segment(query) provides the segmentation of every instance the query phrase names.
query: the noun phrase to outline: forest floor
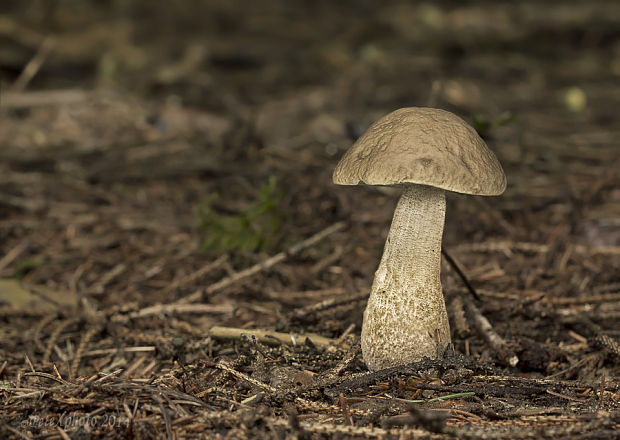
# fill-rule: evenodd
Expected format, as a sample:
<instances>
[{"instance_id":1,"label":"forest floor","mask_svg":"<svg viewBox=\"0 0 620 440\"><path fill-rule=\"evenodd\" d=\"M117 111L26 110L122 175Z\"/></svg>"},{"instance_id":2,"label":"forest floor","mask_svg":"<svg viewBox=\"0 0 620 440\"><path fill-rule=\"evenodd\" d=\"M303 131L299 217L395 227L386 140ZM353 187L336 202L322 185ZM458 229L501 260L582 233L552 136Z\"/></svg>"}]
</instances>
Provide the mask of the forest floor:
<instances>
[{"instance_id":1,"label":"forest floor","mask_svg":"<svg viewBox=\"0 0 620 440\"><path fill-rule=\"evenodd\" d=\"M47 2L6 0L0 8L0 396L0 438L386 438L462 439L617 438L620 421L620 124L620 3L599 0L441 3L325 1ZM449 195L443 244L479 295L473 298L450 265L443 266L442 279L452 330L453 354L375 373L366 369L358 349L362 315L399 192L383 188L334 186L330 176L339 158L374 119L405 105L447 108L474 125L500 159L508 179L508 190L498 198ZM494 346L473 322L484 315L506 346Z\"/></svg>"}]
</instances>

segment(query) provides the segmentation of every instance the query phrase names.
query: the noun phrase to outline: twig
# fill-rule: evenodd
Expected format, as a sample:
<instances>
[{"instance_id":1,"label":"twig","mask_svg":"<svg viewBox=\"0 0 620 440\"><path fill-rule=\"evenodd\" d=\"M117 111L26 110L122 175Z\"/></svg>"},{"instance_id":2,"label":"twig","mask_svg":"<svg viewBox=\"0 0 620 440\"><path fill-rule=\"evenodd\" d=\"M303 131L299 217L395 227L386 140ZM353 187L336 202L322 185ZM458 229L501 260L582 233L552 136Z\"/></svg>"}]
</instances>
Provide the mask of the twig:
<instances>
[{"instance_id":1,"label":"twig","mask_svg":"<svg viewBox=\"0 0 620 440\"><path fill-rule=\"evenodd\" d=\"M620 344L614 339L605 333L602 328L583 315L577 315L568 319L569 320L581 325L588 332L588 342L595 347L604 349L616 357L620 357ZM565 322L567 319L564 318Z\"/></svg>"},{"instance_id":2,"label":"twig","mask_svg":"<svg viewBox=\"0 0 620 440\"><path fill-rule=\"evenodd\" d=\"M333 253L322 259L312 266L310 273L316 276L326 268L331 265L339 261L342 256L344 252L344 247L340 246L337 246Z\"/></svg>"},{"instance_id":3,"label":"twig","mask_svg":"<svg viewBox=\"0 0 620 440\"><path fill-rule=\"evenodd\" d=\"M31 60L26 65L11 87L12 92L24 90L37 73L51 52L55 45L55 40L51 37L46 37L39 46L38 50Z\"/></svg>"},{"instance_id":4,"label":"twig","mask_svg":"<svg viewBox=\"0 0 620 440\"><path fill-rule=\"evenodd\" d=\"M410 403L429 403L446 400L459 398L466 397L470 397L475 396L475 392L461 392L459 393L454 393L446 395L435 397L427 400L423 399L414 399L416 400L409 399L405 399L391 396L387 394L384 395L390 399Z\"/></svg>"},{"instance_id":5,"label":"twig","mask_svg":"<svg viewBox=\"0 0 620 440\"><path fill-rule=\"evenodd\" d=\"M267 270L286 259L299 254L304 250L316 244L331 234L341 230L347 225L343 222L338 222L321 231L305 240L292 246L286 251L280 252L269 258L251 267L236 273L215 283L204 289L199 290L189 295L178 300L177 303L190 303L201 299L206 295L208 296L233 284L258 273Z\"/></svg>"},{"instance_id":6,"label":"twig","mask_svg":"<svg viewBox=\"0 0 620 440\"><path fill-rule=\"evenodd\" d=\"M450 316L455 327L456 333L459 337L465 337L471 333L471 330L467 321L465 314L463 301L460 295L456 295L451 298L448 304L448 309L450 312Z\"/></svg>"},{"instance_id":7,"label":"twig","mask_svg":"<svg viewBox=\"0 0 620 440\"><path fill-rule=\"evenodd\" d=\"M214 313L232 313L234 310L234 304L184 304L172 303L170 304L161 304L148 307L135 312L133 312L126 316L121 315L112 317L112 321L119 322L125 322L130 319L142 318L164 314L185 313L195 313L199 314Z\"/></svg>"},{"instance_id":8,"label":"twig","mask_svg":"<svg viewBox=\"0 0 620 440\"><path fill-rule=\"evenodd\" d=\"M547 376L547 379L550 379L564 375L564 374L582 367L583 365L593 361L598 357L598 354L591 354L570 365L566 368L562 370L558 371L551 375Z\"/></svg>"},{"instance_id":9,"label":"twig","mask_svg":"<svg viewBox=\"0 0 620 440\"><path fill-rule=\"evenodd\" d=\"M57 318L57 314L51 314L43 318L42 318L35 328L33 336L34 341L36 346L45 354L46 349L40 339L40 335L44 327L46 326Z\"/></svg>"},{"instance_id":10,"label":"twig","mask_svg":"<svg viewBox=\"0 0 620 440\"><path fill-rule=\"evenodd\" d=\"M292 312L291 317L295 319L300 319L313 312L316 312L324 310L344 304L349 304L357 301L361 301L367 299L369 295L368 291L351 295L343 296L341 295L337 297L327 299L318 303L297 309Z\"/></svg>"},{"instance_id":11,"label":"twig","mask_svg":"<svg viewBox=\"0 0 620 440\"><path fill-rule=\"evenodd\" d=\"M474 202L481 206L492 218L496 224L502 228L511 237L516 235L516 228L507 221L498 209L494 208L487 203L484 198L478 197L473 198Z\"/></svg>"},{"instance_id":12,"label":"twig","mask_svg":"<svg viewBox=\"0 0 620 440\"><path fill-rule=\"evenodd\" d=\"M111 269L103 274L93 285L86 289L86 291L82 294L102 294L106 286L123 273L127 268L126 264L121 263L116 265Z\"/></svg>"},{"instance_id":13,"label":"twig","mask_svg":"<svg viewBox=\"0 0 620 440\"><path fill-rule=\"evenodd\" d=\"M444 257L449 264L455 271L461 279L464 284L471 295L475 298L480 301L480 297L469 281L469 280L461 268L443 246L441 252Z\"/></svg>"},{"instance_id":14,"label":"twig","mask_svg":"<svg viewBox=\"0 0 620 440\"><path fill-rule=\"evenodd\" d=\"M90 95L85 91L74 89L66 90L54 90L30 92L8 92L3 94L2 99L2 107L6 109L17 108L26 108L50 105L62 105L78 103L86 101Z\"/></svg>"},{"instance_id":15,"label":"twig","mask_svg":"<svg viewBox=\"0 0 620 440\"><path fill-rule=\"evenodd\" d=\"M6 428L14 434L20 438L28 440L30 440L34 437L32 437L28 434L23 433L20 431L16 429L11 427L12 426L5 425Z\"/></svg>"},{"instance_id":16,"label":"twig","mask_svg":"<svg viewBox=\"0 0 620 440\"><path fill-rule=\"evenodd\" d=\"M94 326L87 330L80 341L77 349L75 353L75 356L71 365L70 371L69 375L71 379L74 379L76 375L79 368L80 363L87 346L94 335L100 331L100 326Z\"/></svg>"},{"instance_id":17,"label":"twig","mask_svg":"<svg viewBox=\"0 0 620 440\"><path fill-rule=\"evenodd\" d=\"M260 329L252 330L228 327L215 326L210 329L209 336L214 339L227 340L234 340L241 339L242 335L250 337L254 337L261 343L269 345L279 345L281 344L294 346L303 344L307 338L316 346L326 346L335 344L336 340L318 335L314 334L303 334L283 333Z\"/></svg>"},{"instance_id":18,"label":"twig","mask_svg":"<svg viewBox=\"0 0 620 440\"><path fill-rule=\"evenodd\" d=\"M237 378L245 381L261 389L265 392L273 394L277 392L276 388L268 384L262 382L234 369L224 361L220 361L216 364L216 368L223 370ZM338 414L342 411L339 405L330 405L319 402L312 401L299 397L295 397L294 399L299 409L326 412ZM366 411L350 408L349 410L351 414L358 415L367 415Z\"/></svg>"},{"instance_id":19,"label":"twig","mask_svg":"<svg viewBox=\"0 0 620 440\"><path fill-rule=\"evenodd\" d=\"M185 284L190 283L202 277L212 271L220 267L229 260L228 254L224 254L219 257L214 261L204 266L192 273L178 280L174 281L167 286L158 293L162 294L167 293L172 291L176 289Z\"/></svg>"},{"instance_id":20,"label":"twig","mask_svg":"<svg viewBox=\"0 0 620 440\"><path fill-rule=\"evenodd\" d=\"M355 323L351 323L340 336L336 339L335 343L336 345L340 345L344 340L355 328Z\"/></svg>"},{"instance_id":21,"label":"twig","mask_svg":"<svg viewBox=\"0 0 620 440\"><path fill-rule=\"evenodd\" d=\"M13 248L8 252L0 260L0 273L4 269L10 264L29 247L29 240L22 240L18 245Z\"/></svg>"},{"instance_id":22,"label":"twig","mask_svg":"<svg viewBox=\"0 0 620 440\"><path fill-rule=\"evenodd\" d=\"M383 428L388 428L401 425L407 426L410 425L423 427L427 430L433 432L439 433L444 432L445 424L451 412L448 413L440 411L423 409L412 405L409 409L409 414L406 414L389 417L383 420L381 424Z\"/></svg>"},{"instance_id":23,"label":"twig","mask_svg":"<svg viewBox=\"0 0 620 440\"><path fill-rule=\"evenodd\" d=\"M519 359L515 353L510 349L502 338L497 334L488 320L480 311L468 296L463 296L463 300L466 312L469 316L479 334L483 337L488 344L497 354L500 361L513 367L517 365L519 361Z\"/></svg>"},{"instance_id":24,"label":"twig","mask_svg":"<svg viewBox=\"0 0 620 440\"><path fill-rule=\"evenodd\" d=\"M135 347L129 347L106 349L101 349L91 350L84 353L82 357L89 357L107 355L116 353L120 352L129 353L156 352L156 346L137 346Z\"/></svg>"},{"instance_id":25,"label":"twig","mask_svg":"<svg viewBox=\"0 0 620 440\"><path fill-rule=\"evenodd\" d=\"M360 351L360 346L358 342L348 349L350 350L345 356L336 366L317 377L309 384L294 387L290 389L280 391L277 397L283 399L288 399L299 396L314 390L321 389L328 389L335 386L338 383L347 379L340 374L348 368L358 356Z\"/></svg>"},{"instance_id":26,"label":"twig","mask_svg":"<svg viewBox=\"0 0 620 440\"><path fill-rule=\"evenodd\" d=\"M361 349L360 345L357 343L351 347L345 357L332 369L327 371L325 375L327 377L334 376L338 376L350 366L359 354Z\"/></svg>"},{"instance_id":27,"label":"twig","mask_svg":"<svg viewBox=\"0 0 620 440\"><path fill-rule=\"evenodd\" d=\"M274 300L281 304L296 307L300 307L300 303L306 303L311 300L315 300L323 298L330 298L345 295L347 291L341 287L336 288L331 288L315 290L299 291L291 292L281 291L277 292L273 291L268 291L264 294L266 298Z\"/></svg>"},{"instance_id":28,"label":"twig","mask_svg":"<svg viewBox=\"0 0 620 440\"><path fill-rule=\"evenodd\" d=\"M317 434L324 434L332 438L337 438L343 436L349 436L357 438L377 438L381 439L390 438L429 438L428 431L417 428L393 429L386 429L372 426L366 427L350 426L321 422L300 422L300 429L305 432ZM275 419L270 421L274 426L278 426L286 428L289 427L287 421L280 419Z\"/></svg>"},{"instance_id":29,"label":"twig","mask_svg":"<svg viewBox=\"0 0 620 440\"><path fill-rule=\"evenodd\" d=\"M245 381L265 391L273 394L277 391L275 387L272 386L250 377L243 373L236 370L223 361L217 362L216 368L223 370L237 378Z\"/></svg>"},{"instance_id":30,"label":"twig","mask_svg":"<svg viewBox=\"0 0 620 440\"><path fill-rule=\"evenodd\" d=\"M606 293L613 292L617 293L620 292L620 282L615 282L617 283L611 283L598 286L595 287L594 290L595 293L602 294Z\"/></svg>"},{"instance_id":31,"label":"twig","mask_svg":"<svg viewBox=\"0 0 620 440\"><path fill-rule=\"evenodd\" d=\"M452 249L456 252L503 252L516 251L534 253L546 253L550 251L550 246L546 244L535 243L531 242L499 241L488 241L486 242L469 243L458 245Z\"/></svg>"},{"instance_id":32,"label":"twig","mask_svg":"<svg viewBox=\"0 0 620 440\"><path fill-rule=\"evenodd\" d=\"M158 402L160 411L164 420L165 425L166 429L166 437L168 440L172 440L174 438L173 435L170 417L166 409L163 405L163 401L159 399L154 399Z\"/></svg>"},{"instance_id":33,"label":"twig","mask_svg":"<svg viewBox=\"0 0 620 440\"><path fill-rule=\"evenodd\" d=\"M548 297L544 298L544 301L554 304L562 305L589 304L611 302L620 302L620 293L608 293L606 294L590 294L573 297Z\"/></svg>"},{"instance_id":34,"label":"twig","mask_svg":"<svg viewBox=\"0 0 620 440\"><path fill-rule=\"evenodd\" d=\"M572 380L564 380L552 379L558 375L556 374L543 378L535 378L516 376L484 375L476 375L471 377L472 381L490 383L507 383L515 386L519 388L535 387L541 389L546 389L551 386L572 389L594 389L599 387L599 383L590 383ZM620 385L612 384L608 384L607 390L613 391L619 389Z\"/></svg>"},{"instance_id":35,"label":"twig","mask_svg":"<svg viewBox=\"0 0 620 440\"><path fill-rule=\"evenodd\" d=\"M43 372L39 372L33 371L35 372L27 372L22 375L26 377L31 376L36 376L41 377L52 380L59 383L63 385L71 385L71 383L64 380L60 377L47 373Z\"/></svg>"},{"instance_id":36,"label":"twig","mask_svg":"<svg viewBox=\"0 0 620 440\"><path fill-rule=\"evenodd\" d=\"M516 354L508 347L503 339L497 334L488 320L479 310L469 296L463 296L462 300L467 314L469 315L474 324L474 326L478 332L498 355L499 359L504 363L513 367L517 365L519 360ZM471 295L478 299L480 298L477 293L469 281L467 277L457 264L442 247L442 253L446 259L457 273L467 288Z\"/></svg>"},{"instance_id":37,"label":"twig","mask_svg":"<svg viewBox=\"0 0 620 440\"><path fill-rule=\"evenodd\" d=\"M71 440L67 433L59 426L56 426L56 429L63 440Z\"/></svg>"},{"instance_id":38,"label":"twig","mask_svg":"<svg viewBox=\"0 0 620 440\"><path fill-rule=\"evenodd\" d=\"M24 359L28 365L31 371L32 372L36 372L36 371L30 359L26 353L24 353Z\"/></svg>"},{"instance_id":39,"label":"twig","mask_svg":"<svg viewBox=\"0 0 620 440\"><path fill-rule=\"evenodd\" d=\"M349 426L353 425L353 421L349 408L348 402L343 393L340 393L339 397L339 401L342 411L342 415L344 420L344 424L345 426Z\"/></svg>"},{"instance_id":40,"label":"twig","mask_svg":"<svg viewBox=\"0 0 620 440\"><path fill-rule=\"evenodd\" d=\"M0 18L0 34L1 36L15 41L26 48L33 48L39 45L42 40L43 40L44 36L35 30L20 24L16 21L8 14L3 14Z\"/></svg>"},{"instance_id":41,"label":"twig","mask_svg":"<svg viewBox=\"0 0 620 440\"><path fill-rule=\"evenodd\" d=\"M500 252L519 251L529 253L547 253L552 251L553 246L545 244L529 242L497 241L488 241L490 242L474 243L459 245L454 248L455 252ZM620 255L620 246L593 246L577 245L573 247L576 254L595 255Z\"/></svg>"},{"instance_id":42,"label":"twig","mask_svg":"<svg viewBox=\"0 0 620 440\"><path fill-rule=\"evenodd\" d=\"M53 348L57 341L61 333L68 327L72 325L80 322L81 318L77 318L67 319L69 320L62 321L58 324L50 336L47 347L42 360L43 363L47 363L50 359Z\"/></svg>"},{"instance_id":43,"label":"twig","mask_svg":"<svg viewBox=\"0 0 620 440\"><path fill-rule=\"evenodd\" d=\"M452 368L468 368L476 371L483 368L488 372L487 368L482 366L470 358L458 354L450 357L445 357L442 359L430 359L426 357L419 361L371 372L352 375L333 388L325 388L324 393L330 397L335 398L342 392L348 392L359 388L368 389L368 386L383 381L390 380L398 375L410 375L433 368L441 367L445 369ZM455 392L471 391L469 390L456 390Z\"/></svg>"},{"instance_id":44,"label":"twig","mask_svg":"<svg viewBox=\"0 0 620 440\"><path fill-rule=\"evenodd\" d=\"M584 402L587 400L583 399L577 398L553 391L549 389L544 390L549 394L567 400L575 401L580 402Z\"/></svg>"}]
</instances>

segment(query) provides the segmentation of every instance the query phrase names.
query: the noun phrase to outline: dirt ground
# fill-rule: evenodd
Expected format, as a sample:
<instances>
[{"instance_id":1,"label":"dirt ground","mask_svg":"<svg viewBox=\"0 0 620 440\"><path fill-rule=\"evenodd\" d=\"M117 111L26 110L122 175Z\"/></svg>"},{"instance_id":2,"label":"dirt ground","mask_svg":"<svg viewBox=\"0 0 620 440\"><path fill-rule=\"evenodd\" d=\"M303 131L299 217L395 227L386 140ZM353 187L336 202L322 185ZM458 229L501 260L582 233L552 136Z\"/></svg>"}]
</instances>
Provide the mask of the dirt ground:
<instances>
[{"instance_id":1,"label":"dirt ground","mask_svg":"<svg viewBox=\"0 0 620 440\"><path fill-rule=\"evenodd\" d=\"M0 8L0 438L33 439L102 438L314 439L327 438L537 439L541 438L618 439L620 418L620 3L602 0L497 2L301 1L2 0ZM451 264L443 265L442 278L452 331L453 348L445 357L369 373L358 350L362 315L398 195L394 188L334 186L330 176L339 158L372 121L398 107L429 106L451 110L473 125L500 159L508 179L508 191L496 198L449 194L443 245L478 295L473 297ZM481 331L479 319L486 317L493 331Z\"/></svg>"}]
</instances>

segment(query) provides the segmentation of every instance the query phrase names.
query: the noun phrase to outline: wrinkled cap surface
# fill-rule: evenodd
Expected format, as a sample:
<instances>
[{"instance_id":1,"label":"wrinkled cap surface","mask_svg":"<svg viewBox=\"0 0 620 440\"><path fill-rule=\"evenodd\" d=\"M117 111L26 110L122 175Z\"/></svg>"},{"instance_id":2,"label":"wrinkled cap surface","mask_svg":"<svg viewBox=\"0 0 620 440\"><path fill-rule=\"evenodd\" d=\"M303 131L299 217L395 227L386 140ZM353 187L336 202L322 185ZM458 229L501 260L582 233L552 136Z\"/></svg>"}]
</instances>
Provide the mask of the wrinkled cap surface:
<instances>
[{"instance_id":1,"label":"wrinkled cap surface","mask_svg":"<svg viewBox=\"0 0 620 440\"><path fill-rule=\"evenodd\" d=\"M371 185L391 185L407 183L428 185L455 192L478 195L497 195L504 192L506 185L506 178L498 159L472 127L456 115L443 110L430 108L403 108L390 113L374 123L343 156L332 175L334 183L344 185L366 184Z\"/></svg>"}]
</instances>

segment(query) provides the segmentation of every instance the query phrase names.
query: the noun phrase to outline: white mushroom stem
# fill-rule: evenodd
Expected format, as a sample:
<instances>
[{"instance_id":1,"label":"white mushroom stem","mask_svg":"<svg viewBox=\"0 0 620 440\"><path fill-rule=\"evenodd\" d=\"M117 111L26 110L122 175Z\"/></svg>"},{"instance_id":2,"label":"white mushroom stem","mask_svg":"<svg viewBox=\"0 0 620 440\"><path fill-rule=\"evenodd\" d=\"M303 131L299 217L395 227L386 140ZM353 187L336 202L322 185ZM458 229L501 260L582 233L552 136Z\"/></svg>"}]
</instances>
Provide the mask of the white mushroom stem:
<instances>
[{"instance_id":1,"label":"white mushroom stem","mask_svg":"<svg viewBox=\"0 0 620 440\"><path fill-rule=\"evenodd\" d=\"M440 279L441 245L445 214L445 195L443 190L428 186L407 184L396 208L379 267L376 272L364 318L361 342L364 360L371 371L420 360L424 357L439 358L450 341L450 332Z\"/></svg>"}]
</instances>

